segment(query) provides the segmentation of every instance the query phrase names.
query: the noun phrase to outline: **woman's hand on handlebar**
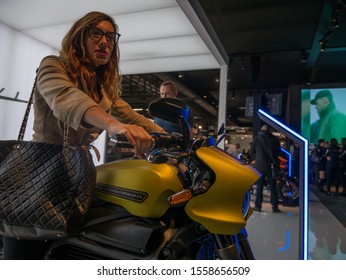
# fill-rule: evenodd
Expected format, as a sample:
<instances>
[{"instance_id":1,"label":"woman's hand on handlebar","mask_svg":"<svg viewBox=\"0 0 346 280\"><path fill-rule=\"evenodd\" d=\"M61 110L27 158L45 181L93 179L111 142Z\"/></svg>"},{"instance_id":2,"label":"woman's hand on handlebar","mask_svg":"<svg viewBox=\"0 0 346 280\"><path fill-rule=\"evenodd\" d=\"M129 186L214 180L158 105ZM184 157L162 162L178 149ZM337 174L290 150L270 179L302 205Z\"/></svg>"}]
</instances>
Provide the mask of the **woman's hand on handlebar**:
<instances>
[{"instance_id":1,"label":"woman's hand on handlebar","mask_svg":"<svg viewBox=\"0 0 346 280\"><path fill-rule=\"evenodd\" d=\"M148 151L153 141L153 139L143 128L136 125L126 124L120 122L97 106L94 106L87 109L83 117L83 122L107 131L110 135L123 134L126 138L134 147L134 151L137 156L144 157L143 153Z\"/></svg>"},{"instance_id":2,"label":"woman's hand on handlebar","mask_svg":"<svg viewBox=\"0 0 346 280\"><path fill-rule=\"evenodd\" d=\"M129 125L123 124L119 125L119 124L115 126L112 126L109 130L110 135L117 134L123 134L126 138L134 147L134 151L135 155L140 156L138 157L144 158L144 153L148 151L151 146L153 142L153 140L152 136L147 133L143 128L136 125Z\"/></svg>"}]
</instances>

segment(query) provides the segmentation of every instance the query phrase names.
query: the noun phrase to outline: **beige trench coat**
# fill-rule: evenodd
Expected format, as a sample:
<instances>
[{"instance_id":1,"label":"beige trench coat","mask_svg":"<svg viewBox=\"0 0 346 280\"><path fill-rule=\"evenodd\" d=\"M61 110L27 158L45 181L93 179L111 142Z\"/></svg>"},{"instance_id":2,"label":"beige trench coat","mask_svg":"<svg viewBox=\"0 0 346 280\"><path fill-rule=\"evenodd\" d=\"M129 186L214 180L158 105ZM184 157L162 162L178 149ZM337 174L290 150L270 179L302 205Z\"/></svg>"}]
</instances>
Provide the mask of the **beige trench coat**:
<instances>
[{"instance_id":1,"label":"beige trench coat","mask_svg":"<svg viewBox=\"0 0 346 280\"><path fill-rule=\"evenodd\" d=\"M96 106L111 114L120 121L127 124L135 124L142 127L148 132L159 131L163 131L163 129L148 119L134 111L127 102L118 97L113 103L107 96L102 88L103 98L99 104L90 98L84 80L80 77L80 83L76 85L70 81L67 71L61 58L56 56L48 56L43 59L38 70L37 83L34 99L34 113L33 140L41 142L54 143L58 144L63 142L63 128L65 123L70 126L70 144L75 145L88 144L97 138L102 131L97 128L83 124L82 119L86 111L90 108Z\"/></svg>"}]
</instances>

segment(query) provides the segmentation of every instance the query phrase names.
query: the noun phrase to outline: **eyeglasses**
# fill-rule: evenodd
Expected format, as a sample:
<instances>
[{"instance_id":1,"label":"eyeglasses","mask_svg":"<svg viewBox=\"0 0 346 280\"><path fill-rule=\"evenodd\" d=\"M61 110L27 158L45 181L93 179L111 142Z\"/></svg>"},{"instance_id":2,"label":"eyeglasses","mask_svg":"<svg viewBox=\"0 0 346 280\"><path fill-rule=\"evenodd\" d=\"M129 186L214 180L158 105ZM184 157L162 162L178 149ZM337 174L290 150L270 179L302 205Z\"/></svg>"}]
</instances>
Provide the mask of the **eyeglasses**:
<instances>
[{"instance_id":1,"label":"eyeglasses","mask_svg":"<svg viewBox=\"0 0 346 280\"><path fill-rule=\"evenodd\" d=\"M116 32L104 32L98 28L93 26L89 26L88 30L88 34L90 39L96 42L99 42L104 35L108 44L113 45L118 42L119 38L122 35Z\"/></svg>"}]
</instances>

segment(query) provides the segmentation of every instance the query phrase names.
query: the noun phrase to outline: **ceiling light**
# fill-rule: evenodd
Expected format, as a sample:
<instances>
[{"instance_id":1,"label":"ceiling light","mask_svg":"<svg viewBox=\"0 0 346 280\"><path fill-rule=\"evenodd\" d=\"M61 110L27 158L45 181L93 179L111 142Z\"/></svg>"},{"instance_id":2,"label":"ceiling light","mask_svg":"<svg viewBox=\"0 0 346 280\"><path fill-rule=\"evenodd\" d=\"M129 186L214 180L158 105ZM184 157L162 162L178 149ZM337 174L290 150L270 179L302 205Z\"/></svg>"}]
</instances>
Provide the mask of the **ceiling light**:
<instances>
[{"instance_id":1,"label":"ceiling light","mask_svg":"<svg viewBox=\"0 0 346 280\"><path fill-rule=\"evenodd\" d=\"M327 42L325 42L322 44L321 45L320 51L323 52L325 51Z\"/></svg>"},{"instance_id":2,"label":"ceiling light","mask_svg":"<svg viewBox=\"0 0 346 280\"><path fill-rule=\"evenodd\" d=\"M87 10L91 7L97 7L115 17L117 23L123 36L119 42L121 56L120 63L120 68L123 75L146 73L154 73L219 68L219 64L204 41L191 22L189 18L175 1L169 0L152 0L148 1L134 0L130 1L118 0L122 4L116 6L110 1L103 1L89 0ZM31 10L25 9L21 0L11 0L0 8L1 22L49 46L53 50L47 49L48 53L56 53L60 48L61 41L71 26L74 19L80 15L80 10L72 9L65 13L41 13L35 13L35 9ZM65 0L54 6L56 10L51 8L47 1L35 0L34 3L41 3L40 10L49 11L60 10L72 1ZM79 0L73 2L73 6L79 6L74 2L83 2ZM22 16L29 12L31 17Z\"/></svg>"},{"instance_id":3,"label":"ceiling light","mask_svg":"<svg viewBox=\"0 0 346 280\"><path fill-rule=\"evenodd\" d=\"M340 26L339 21L339 19L341 11L341 4L340 4L336 6L335 6L332 13L332 24L333 28L338 28Z\"/></svg>"},{"instance_id":4,"label":"ceiling light","mask_svg":"<svg viewBox=\"0 0 346 280\"><path fill-rule=\"evenodd\" d=\"M340 19L336 18L332 20L332 24L333 28L338 28L340 25L339 20Z\"/></svg>"},{"instance_id":5,"label":"ceiling light","mask_svg":"<svg viewBox=\"0 0 346 280\"><path fill-rule=\"evenodd\" d=\"M330 37L331 37L332 33L332 30L328 30L323 36L320 40L320 42L319 40L320 45L325 45Z\"/></svg>"}]
</instances>

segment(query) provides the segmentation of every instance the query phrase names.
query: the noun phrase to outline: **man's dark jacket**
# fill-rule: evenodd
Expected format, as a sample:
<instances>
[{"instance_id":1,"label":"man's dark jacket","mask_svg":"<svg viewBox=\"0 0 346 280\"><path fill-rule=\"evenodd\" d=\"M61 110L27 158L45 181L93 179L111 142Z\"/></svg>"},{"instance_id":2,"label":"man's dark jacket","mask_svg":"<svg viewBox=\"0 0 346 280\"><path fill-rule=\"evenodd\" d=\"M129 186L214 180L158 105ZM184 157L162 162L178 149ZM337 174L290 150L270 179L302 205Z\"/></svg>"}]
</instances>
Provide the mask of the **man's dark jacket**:
<instances>
[{"instance_id":1,"label":"man's dark jacket","mask_svg":"<svg viewBox=\"0 0 346 280\"><path fill-rule=\"evenodd\" d=\"M274 165L279 166L279 160L278 158L280 150L280 144L278 138L277 138L269 132L264 130L260 130L253 140L250 151L252 160L255 160L255 167L259 172L264 173L265 171L269 171L271 167L271 162L272 164L274 159ZM273 157L270 156L270 152L271 153Z\"/></svg>"}]
</instances>

